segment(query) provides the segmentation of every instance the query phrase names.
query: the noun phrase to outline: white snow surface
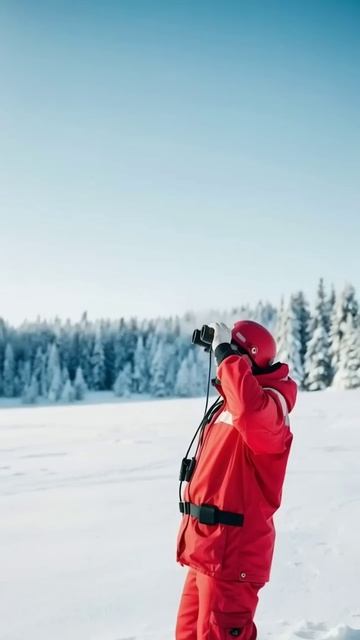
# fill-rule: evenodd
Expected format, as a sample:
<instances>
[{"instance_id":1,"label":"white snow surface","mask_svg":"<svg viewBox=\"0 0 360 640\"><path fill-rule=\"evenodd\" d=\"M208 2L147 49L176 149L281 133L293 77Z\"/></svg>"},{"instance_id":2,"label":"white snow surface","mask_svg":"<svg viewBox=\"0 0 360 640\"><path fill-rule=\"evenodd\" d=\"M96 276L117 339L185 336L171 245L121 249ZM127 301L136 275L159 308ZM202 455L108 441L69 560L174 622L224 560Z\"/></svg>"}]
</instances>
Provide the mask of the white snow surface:
<instances>
[{"instance_id":1,"label":"white snow surface","mask_svg":"<svg viewBox=\"0 0 360 640\"><path fill-rule=\"evenodd\" d=\"M186 570L175 562L176 535L181 516L178 512L178 474L180 461L203 412L204 399L175 400L60 406L5 408L0 411L0 640L171 640L174 636L176 613ZM256 616L260 640L360 640L360 450L359 391L329 391L299 394L297 407L292 415L293 444L281 509L276 516L277 540L271 580L260 592L260 601Z\"/></svg>"}]
</instances>

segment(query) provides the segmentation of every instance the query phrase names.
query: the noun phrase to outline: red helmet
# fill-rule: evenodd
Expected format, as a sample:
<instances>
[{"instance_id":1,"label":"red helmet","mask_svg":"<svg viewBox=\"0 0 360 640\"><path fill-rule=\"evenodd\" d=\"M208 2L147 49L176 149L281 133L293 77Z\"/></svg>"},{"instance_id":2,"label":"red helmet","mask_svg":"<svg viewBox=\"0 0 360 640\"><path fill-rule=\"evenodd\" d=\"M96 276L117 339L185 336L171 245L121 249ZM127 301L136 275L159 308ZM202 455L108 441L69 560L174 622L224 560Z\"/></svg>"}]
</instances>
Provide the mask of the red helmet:
<instances>
[{"instance_id":1,"label":"red helmet","mask_svg":"<svg viewBox=\"0 0 360 640\"><path fill-rule=\"evenodd\" d=\"M271 365L275 358L277 349L275 340L269 331L263 326L255 321L247 320L242 320L235 323L232 329L232 341L242 347L249 355L254 362L261 368L265 368Z\"/></svg>"}]
</instances>

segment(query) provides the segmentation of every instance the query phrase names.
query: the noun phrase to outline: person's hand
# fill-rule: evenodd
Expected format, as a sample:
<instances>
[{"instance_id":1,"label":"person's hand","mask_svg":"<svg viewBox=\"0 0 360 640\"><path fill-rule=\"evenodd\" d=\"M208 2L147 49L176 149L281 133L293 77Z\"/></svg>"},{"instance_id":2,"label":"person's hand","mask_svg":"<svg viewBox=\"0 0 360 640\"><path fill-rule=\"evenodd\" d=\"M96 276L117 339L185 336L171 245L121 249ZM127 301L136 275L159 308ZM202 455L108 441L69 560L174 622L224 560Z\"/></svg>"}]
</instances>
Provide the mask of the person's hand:
<instances>
[{"instance_id":1,"label":"person's hand","mask_svg":"<svg viewBox=\"0 0 360 640\"><path fill-rule=\"evenodd\" d=\"M238 348L231 342L232 338L232 332L227 325L221 322L216 322L208 325L210 327L214 329L214 337L212 343L212 349L214 354L217 347L221 344L227 344L228 346L225 350L226 353L218 354L217 361L218 365L226 356L232 355L232 350L235 355L239 355L247 361L251 368L253 367L253 363L248 355Z\"/></svg>"},{"instance_id":2,"label":"person's hand","mask_svg":"<svg viewBox=\"0 0 360 640\"><path fill-rule=\"evenodd\" d=\"M212 343L212 349L215 353L215 350L219 344L227 343L231 344L231 336L232 338L231 329L224 323L220 322L216 322L208 325L210 327L214 329L214 335Z\"/></svg>"}]
</instances>

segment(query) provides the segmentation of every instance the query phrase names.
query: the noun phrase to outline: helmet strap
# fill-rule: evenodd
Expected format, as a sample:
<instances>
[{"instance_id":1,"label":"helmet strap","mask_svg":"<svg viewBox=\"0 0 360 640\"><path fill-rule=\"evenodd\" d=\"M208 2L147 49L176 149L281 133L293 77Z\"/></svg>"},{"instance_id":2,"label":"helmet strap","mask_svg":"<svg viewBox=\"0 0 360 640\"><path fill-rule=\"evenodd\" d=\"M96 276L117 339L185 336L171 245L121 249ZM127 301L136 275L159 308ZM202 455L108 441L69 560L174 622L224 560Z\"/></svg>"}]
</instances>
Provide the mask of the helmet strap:
<instances>
[{"instance_id":1,"label":"helmet strap","mask_svg":"<svg viewBox=\"0 0 360 640\"><path fill-rule=\"evenodd\" d=\"M248 352L242 347L238 345L238 343L232 340L231 344L235 352L237 352L241 355L247 355L250 359L252 363L252 373L255 375L261 375L274 372L281 367L281 362L275 363L266 367L259 367Z\"/></svg>"}]
</instances>

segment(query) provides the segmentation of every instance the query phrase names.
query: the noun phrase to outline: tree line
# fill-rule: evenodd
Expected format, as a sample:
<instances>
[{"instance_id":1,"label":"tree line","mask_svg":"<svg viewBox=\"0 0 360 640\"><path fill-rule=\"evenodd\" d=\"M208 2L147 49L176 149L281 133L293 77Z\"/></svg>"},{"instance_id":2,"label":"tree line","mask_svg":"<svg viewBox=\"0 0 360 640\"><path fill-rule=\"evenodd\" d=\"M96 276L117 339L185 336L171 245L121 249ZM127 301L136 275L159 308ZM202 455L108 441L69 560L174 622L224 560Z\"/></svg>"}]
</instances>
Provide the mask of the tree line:
<instances>
[{"instance_id":1,"label":"tree line","mask_svg":"<svg viewBox=\"0 0 360 640\"><path fill-rule=\"evenodd\" d=\"M279 309L269 303L259 302L255 307L243 306L224 312L212 310L203 317L192 312L181 316L143 320L137 318L113 320L105 319L90 321L85 312L77 323L62 319L26 321L16 328L0 318L0 397L21 398L24 403L70 401L82 400L89 391L111 391L118 397L142 396L153 397L186 397L203 395L206 387L209 357L202 349L191 344L192 331L206 322L222 320L230 326L240 318L254 319L266 325L276 336L278 347L277 359L289 363L291 374L303 390L311 391L324 389L328 387L353 388L360 386L360 324L359 307L354 287L350 284L338 292L333 289L326 291L323 279L320 279L313 309L302 291L294 293L286 303L282 300Z\"/></svg>"}]
</instances>

